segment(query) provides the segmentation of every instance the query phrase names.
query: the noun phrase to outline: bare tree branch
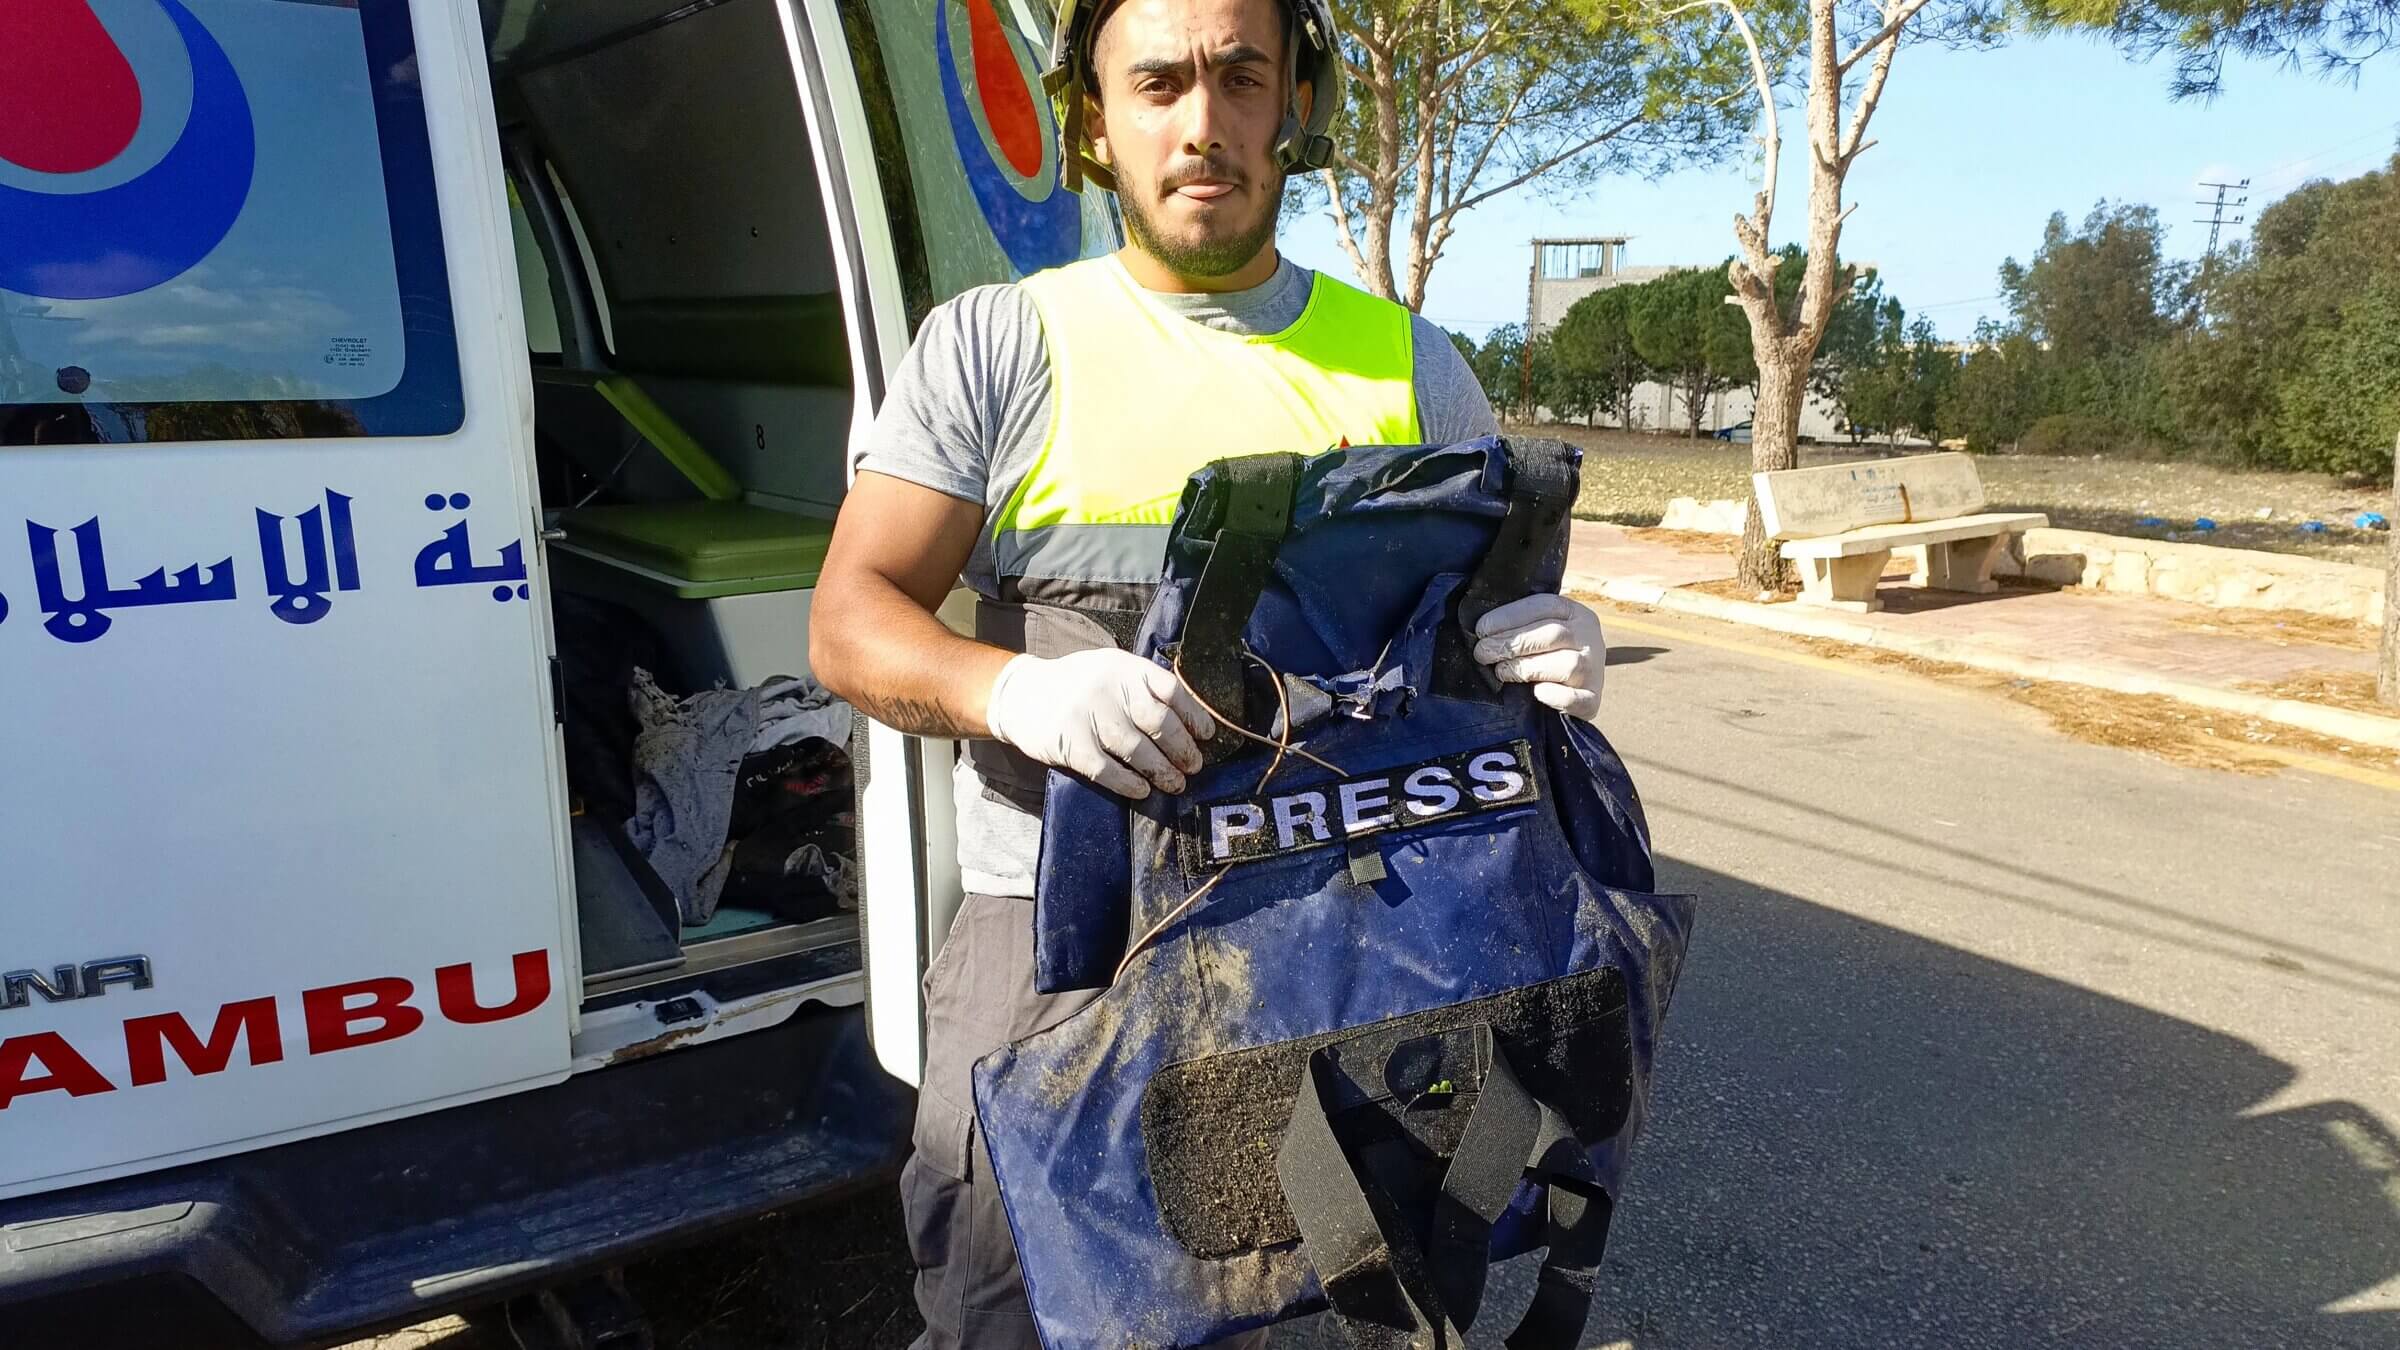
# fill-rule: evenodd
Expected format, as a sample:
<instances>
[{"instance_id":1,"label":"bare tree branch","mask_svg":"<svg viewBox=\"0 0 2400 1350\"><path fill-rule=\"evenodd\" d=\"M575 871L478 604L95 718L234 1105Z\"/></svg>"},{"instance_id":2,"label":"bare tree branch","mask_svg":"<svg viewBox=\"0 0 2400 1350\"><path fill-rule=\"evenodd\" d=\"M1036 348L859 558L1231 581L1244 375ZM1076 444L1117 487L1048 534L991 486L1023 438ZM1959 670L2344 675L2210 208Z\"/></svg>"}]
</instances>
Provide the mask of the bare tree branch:
<instances>
[{"instance_id":1,"label":"bare tree branch","mask_svg":"<svg viewBox=\"0 0 2400 1350\"><path fill-rule=\"evenodd\" d=\"M1355 240L1350 221L1350 209L1344 197L1339 174L1332 168L1319 171L1329 194L1328 214L1336 225L1337 240L1350 260L1356 274L1362 277L1366 275L1365 260Z\"/></svg>"},{"instance_id":2,"label":"bare tree branch","mask_svg":"<svg viewBox=\"0 0 2400 1350\"><path fill-rule=\"evenodd\" d=\"M1484 201L1513 189L1620 134L1643 120L1642 115L1637 113L1624 119L1610 128L1540 162L1500 185L1465 199L1452 208L1453 212L1466 210Z\"/></svg>"},{"instance_id":3,"label":"bare tree branch","mask_svg":"<svg viewBox=\"0 0 2400 1350\"><path fill-rule=\"evenodd\" d=\"M1884 88L1898 44L1897 32L1877 50L1848 129L1841 139L1840 160L1841 168L1846 171L1850 162L1866 147L1860 141Z\"/></svg>"},{"instance_id":4,"label":"bare tree branch","mask_svg":"<svg viewBox=\"0 0 2400 1350\"><path fill-rule=\"evenodd\" d=\"M1881 44L1896 38L1901 29L1924 7L1928 0L1901 0L1896 6L1887 5L1884 11L1886 19L1884 26L1835 63L1836 72L1845 74L1871 51Z\"/></svg>"},{"instance_id":5,"label":"bare tree branch","mask_svg":"<svg viewBox=\"0 0 2400 1350\"><path fill-rule=\"evenodd\" d=\"M1740 9L1730 0L1694 0L1690 3L1662 12L1659 17L1666 18L1697 8L1716 6L1724 9L1739 33L1745 45L1752 71L1753 87L1760 101L1765 129L1759 139L1764 151L1764 198L1757 217L1762 237L1771 223L1777 182L1780 141L1777 109L1772 90L1772 82L1753 29Z\"/></svg>"}]
</instances>

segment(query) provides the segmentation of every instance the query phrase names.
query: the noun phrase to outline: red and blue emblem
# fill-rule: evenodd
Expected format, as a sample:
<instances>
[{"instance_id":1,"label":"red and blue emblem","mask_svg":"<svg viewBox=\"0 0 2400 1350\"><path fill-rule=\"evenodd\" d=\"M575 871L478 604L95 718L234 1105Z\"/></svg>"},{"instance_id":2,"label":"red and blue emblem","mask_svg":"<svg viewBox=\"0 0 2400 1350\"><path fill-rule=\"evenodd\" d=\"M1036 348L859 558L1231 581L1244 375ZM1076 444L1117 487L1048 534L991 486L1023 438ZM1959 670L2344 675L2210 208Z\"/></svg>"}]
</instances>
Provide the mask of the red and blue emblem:
<instances>
[{"instance_id":1,"label":"red and blue emblem","mask_svg":"<svg viewBox=\"0 0 2400 1350\"><path fill-rule=\"evenodd\" d=\"M1003 21L992 0L938 0L935 37L944 98L960 162L978 206L1012 266L1024 274L1075 260L1080 251L1081 215L1077 198L1062 187L1056 126L1046 99L1041 95L1030 49ZM963 10L967 21L962 31L950 21L953 10Z\"/></svg>"},{"instance_id":2,"label":"red and blue emblem","mask_svg":"<svg viewBox=\"0 0 2400 1350\"><path fill-rule=\"evenodd\" d=\"M78 180L105 173L127 153L146 119L175 112L145 104L141 73L85 0L7 0L0 4L0 160L23 172L0 184L0 288L49 299L81 300L124 296L163 284L191 270L226 238L247 199L255 170L255 133L246 92L222 45L179 0L155 0L173 24L190 66L191 99L180 133L155 163L124 180L89 188Z\"/></svg>"}]
</instances>

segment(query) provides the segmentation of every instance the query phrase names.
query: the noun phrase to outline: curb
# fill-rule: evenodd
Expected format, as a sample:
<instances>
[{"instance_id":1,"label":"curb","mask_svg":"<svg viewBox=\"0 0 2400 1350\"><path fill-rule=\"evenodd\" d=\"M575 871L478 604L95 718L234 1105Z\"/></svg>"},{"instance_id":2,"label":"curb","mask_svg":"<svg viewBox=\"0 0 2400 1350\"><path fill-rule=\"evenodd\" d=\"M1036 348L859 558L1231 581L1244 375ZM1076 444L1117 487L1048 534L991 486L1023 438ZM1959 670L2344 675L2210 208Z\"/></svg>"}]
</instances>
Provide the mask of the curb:
<instances>
[{"instance_id":1,"label":"curb","mask_svg":"<svg viewBox=\"0 0 2400 1350\"><path fill-rule=\"evenodd\" d=\"M2346 742L2400 751L2400 719L2164 678L2118 669L2000 652L1952 638L1908 635L1852 621L1835 612L1807 609L1795 604L1766 606L1652 582L1569 573L1564 589L1596 594L1607 599L1786 633L1878 648L2012 676L2083 685L2127 694L2163 696L2233 714L2280 723Z\"/></svg>"}]
</instances>

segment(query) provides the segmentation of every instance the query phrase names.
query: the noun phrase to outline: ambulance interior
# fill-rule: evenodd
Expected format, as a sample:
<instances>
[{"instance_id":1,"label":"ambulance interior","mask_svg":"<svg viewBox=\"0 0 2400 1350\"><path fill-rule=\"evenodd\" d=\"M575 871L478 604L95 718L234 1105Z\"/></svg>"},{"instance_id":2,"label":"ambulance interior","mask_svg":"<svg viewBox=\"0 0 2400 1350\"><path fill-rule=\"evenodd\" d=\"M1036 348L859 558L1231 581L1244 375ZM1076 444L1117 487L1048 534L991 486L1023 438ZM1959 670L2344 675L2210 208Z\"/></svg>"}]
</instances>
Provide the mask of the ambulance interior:
<instances>
[{"instance_id":1,"label":"ambulance interior","mask_svg":"<svg viewBox=\"0 0 2400 1350\"><path fill-rule=\"evenodd\" d=\"M773 0L692 5L676 0L484 0L535 393L537 459L561 674L579 915L588 998L833 950L856 941L857 849L849 768L850 712L808 681L806 626L811 594L841 496L853 391L833 250L790 53ZM674 711L655 724L628 711L633 704ZM637 668L659 692L635 692Z\"/></svg>"}]
</instances>

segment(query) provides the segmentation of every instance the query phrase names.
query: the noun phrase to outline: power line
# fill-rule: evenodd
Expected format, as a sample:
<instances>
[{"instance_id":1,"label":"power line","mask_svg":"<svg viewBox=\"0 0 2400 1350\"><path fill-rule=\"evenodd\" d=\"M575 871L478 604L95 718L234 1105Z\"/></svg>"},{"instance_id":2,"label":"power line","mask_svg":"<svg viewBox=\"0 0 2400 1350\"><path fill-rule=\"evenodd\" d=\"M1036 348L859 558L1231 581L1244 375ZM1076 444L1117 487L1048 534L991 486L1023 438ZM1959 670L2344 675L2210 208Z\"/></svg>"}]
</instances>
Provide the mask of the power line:
<instances>
[{"instance_id":1,"label":"power line","mask_svg":"<svg viewBox=\"0 0 2400 1350\"><path fill-rule=\"evenodd\" d=\"M2228 224L2240 225L2246 219L2239 209L2247 206L2250 179L2246 177L2236 183L2205 181L2197 185L2204 189L2215 188L2214 200L2198 200L2197 205L2212 207L2212 216L2205 220L2195 219L2193 223L2206 223L2212 227L2204 265L2212 265L2219 243L2221 229ZM2227 192L2241 192L2241 196L2228 203ZM2229 206L2235 209L2235 214L2228 218L2226 212Z\"/></svg>"}]
</instances>

